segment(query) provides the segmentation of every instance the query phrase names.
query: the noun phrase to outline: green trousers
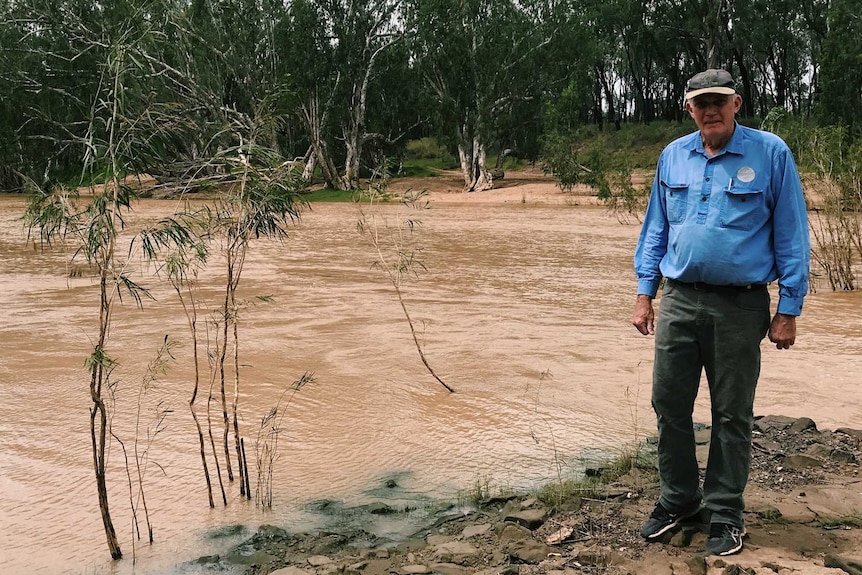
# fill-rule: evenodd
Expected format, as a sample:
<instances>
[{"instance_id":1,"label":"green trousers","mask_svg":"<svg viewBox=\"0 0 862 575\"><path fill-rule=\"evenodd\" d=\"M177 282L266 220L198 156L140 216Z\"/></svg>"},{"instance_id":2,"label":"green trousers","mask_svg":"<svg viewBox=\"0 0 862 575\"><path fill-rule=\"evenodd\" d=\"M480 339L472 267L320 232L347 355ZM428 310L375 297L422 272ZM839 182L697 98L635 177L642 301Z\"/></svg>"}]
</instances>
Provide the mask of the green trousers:
<instances>
[{"instance_id":1,"label":"green trousers","mask_svg":"<svg viewBox=\"0 0 862 575\"><path fill-rule=\"evenodd\" d=\"M656 414L659 434L658 451L661 491L659 502L671 513L685 513L699 506L702 500L711 514L711 521L743 527L744 491L749 476L755 390L760 371L760 342L768 331L770 320L770 296L765 286L749 290L704 290L669 280L663 289L656 325L652 404ZM709 456L702 489L700 485L692 415L701 377L705 369L710 395L712 424Z\"/></svg>"}]
</instances>

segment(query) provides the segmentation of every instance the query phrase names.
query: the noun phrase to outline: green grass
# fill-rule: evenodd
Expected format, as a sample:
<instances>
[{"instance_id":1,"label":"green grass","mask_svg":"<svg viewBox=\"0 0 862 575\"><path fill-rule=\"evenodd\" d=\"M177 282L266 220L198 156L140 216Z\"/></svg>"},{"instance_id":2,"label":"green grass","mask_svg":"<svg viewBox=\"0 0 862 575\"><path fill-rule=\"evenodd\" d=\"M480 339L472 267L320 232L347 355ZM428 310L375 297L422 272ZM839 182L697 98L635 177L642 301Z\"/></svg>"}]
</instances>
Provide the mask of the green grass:
<instances>
[{"instance_id":1,"label":"green grass","mask_svg":"<svg viewBox=\"0 0 862 575\"><path fill-rule=\"evenodd\" d=\"M329 188L323 188L302 194L302 199L312 204L322 202L352 202L356 200L357 196L357 191L353 190L340 190Z\"/></svg>"}]
</instances>

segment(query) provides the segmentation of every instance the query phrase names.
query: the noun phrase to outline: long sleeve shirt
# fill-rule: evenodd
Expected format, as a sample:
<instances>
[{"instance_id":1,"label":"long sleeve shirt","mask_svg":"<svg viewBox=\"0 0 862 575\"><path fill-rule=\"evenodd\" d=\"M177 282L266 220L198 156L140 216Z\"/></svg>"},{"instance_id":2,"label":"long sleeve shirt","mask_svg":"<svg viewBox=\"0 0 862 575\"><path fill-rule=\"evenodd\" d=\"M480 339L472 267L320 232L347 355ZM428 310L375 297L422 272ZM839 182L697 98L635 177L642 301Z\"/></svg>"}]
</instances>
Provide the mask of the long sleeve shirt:
<instances>
[{"instance_id":1,"label":"long sleeve shirt","mask_svg":"<svg viewBox=\"0 0 862 575\"><path fill-rule=\"evenodd\" d=\"M737 125L731 138L723 150L711 158L706 152L698 131L668 144L660 156L648 206L634 258L639 294L655 297L662 277L688 282L700 282L717 285L764 284L779 280L778 313L800 316L804 297L808 291L810 244L806 207L798 171L789 148L781 139L773 134Z\"/></svg>"}]
</instances>

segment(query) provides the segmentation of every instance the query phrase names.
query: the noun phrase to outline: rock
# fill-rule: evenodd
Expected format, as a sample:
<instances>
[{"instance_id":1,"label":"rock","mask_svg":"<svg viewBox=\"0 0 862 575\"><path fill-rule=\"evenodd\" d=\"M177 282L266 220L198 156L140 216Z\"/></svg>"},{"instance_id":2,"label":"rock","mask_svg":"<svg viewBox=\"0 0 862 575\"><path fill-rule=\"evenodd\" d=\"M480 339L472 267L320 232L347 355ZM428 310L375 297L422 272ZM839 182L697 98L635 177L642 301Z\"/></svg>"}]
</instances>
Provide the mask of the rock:
<instances>
[{"instance_id":1,"label":"rock","mask_svg":"<svg viewBox=\"0 0 862 575\"><path fill-rule=\"evenodd\" d=\"M531 530L534 530L542 526L546 520L549 511L545 508L536 508L534 509L529 509L509 514L504 517L503 521L516 523L525 527Z\"/></svg>"},{"instance_id":2,"label":"rock","mask_svg":"<svg viewBox=\"0 0 862 575\"><path fill-rule=\"evenodd\" d=\"M810 455L817 458L823 458L830 457L832 452L832 448L827 445L820 443L814 443L805 450L805 454Z\"/></svg>"},{"instance_id":3,"label":"rock","mask_svg":"<svg viewBox=\"0 0 862 575\"><path fill-rule=\"evenodd\" d=\"M478 549L469 543L462 541L452 541L436 546L435 550L438 556L449 555L455 556L474 555L478 554Z\"/></svg>"},{"instance_id":4,"label":"rock","mask_svg":"<svg viewBox=\"0 0 862 575\"><path fill-rule=\"evenodd\" d=\"M843 427L835 430L836 433L841 433L852 437L858 440L862 441L862 430L858 430L850 428Z\"/></svg>"},{"instance_id":5,"label":"rock","mask_svg":"<svg viewBox=\"0 0 862 575\"><path fill-rule=\"evenodd\" d=\"M856 457L853 453L840 449L835 449L828 455L832 460L844 463L856 463Z\"/></svg>"},{"instance_id":6,"label":"rock","mask_svg":"<svg viewBox=\"0 0 862 575\"><path fill-rule=\"evenodd\" d=\"M577 558L579 562L592 565L599 567L606 567L610 565L619 565L626 563L626 559L608 547L604 546L593 546L582 550L577 553Z\"/></svg>"},{"instance_id":7,"label":"rock","mask_svg":"<svg viewBox=\"0 0 862 575\"><path fill-rule=\"evenodd\" d=\"M771 429L784 430L789 428L797 420L794 418L784 416L768 415L768 416L757 418L754 423L754 428L762 432L766 432Z\"/></svg>"},{"instance_id":8,"label":"rock","mask_svg":"<svg viewBox=\"0 0 862 575\"><path fill-rule=\"evenodd\" d=\"M462 537L467 538L473 537L479 535L485 534L491 528L491 524L479 524L466 527L462 533Z\"/></svg>"},{"instance_id":9,"label":"rock","mask_svg":"<svg viewBox=\"0 0 862 575\"><path fill-rule=\"evenodd\" d=\"M332 559L326 556L322 555L315 555L307 558L307 563L313 567L320 567L332 563L333 561Z\"/></svg>"},{"instance_id":10,"label":"rock","mask_svg":"<svg viewBox=\"0 0 862 575\"><path fill-rule=\"evenodd\" d=\"M247 555L236 551L228 554L225 560L228 564L250 566L254 565L263 566L270 565L276 558L264 551L256 551Z\"/></svg>"},{"instance_id":11,"label":"rock","mask_svg":"<svg viewBox=\"0 0 862 575\"><path fill-rule=\"evenodd\" d=\"M469 569L452 563L435 563L430 566L432 572L441 574L442 575L466 575L469 573Z\"/></svg>"},{"instance_id":12,"label":"rock","mask_svg":"<svg viewBox=\"0 0 862 575\"><path fill-rule=\"evenodd\" d=\"M287 539L289 536L286 530L276 526L265 524L260 526L257 532L259 536L269 539Z\"/></svg>"},{"instance_id":13,"label":"rock","mask_svg":"<svg viewBox=\"0 0 862 575\"><path fill-rule=\"evenodd\" d=\"M782 465L785 467L796 470L800 470L808 468L822 467L822 462L818 459L809 456L798 454L786 456L782 461Z\"/></svg>"},{"instance_id":14,"label":"rock","mask_svg":"<svg viewBox=\"0 0 862 575\"><path fill-rule=\"evenodd\" d=\"M382 548L384 549L378 549L374 551L374 556L379 559L387 559L390 557L390 553L388 549Z\"/></svg>"},{"instance_id":15,"label":"rock","mask_svg":"<svg viewBox=\"0 0 862 575\"><path fill-rule=\"evenodd\" d=\"M429 546L437 546L452 541L453 537L449 535L431 534L426 537L426 541Z\"/></svg>"},{"instance_id":16,"label":"rock","mask_svg":"<svg viewBox=\"0 0 862 575\"><path fill-rule=\"evenodd\" d=\"M384 503L380 502L376 502L361 507L362 510L375 515L386 515L396 513L395 509Z\"/></svg>"},{"instance_id":17,"label":"rock","mask_svg":"<svg viewBox=\"0 0 862 575\"><path fill-rule=\"evenodd\" d=\"M405 565L400 568L400 572L409 575L419 575L429 573L431 571L429 567L425 565L419 564L414 564L412 565Z\"/></svg>"},{"instance_id":18,"label":"rock","mask_svg":"<svg viewBox=\"0 0 862 575\"><path fill-rule=\"evenodd\" d=\"M574 530L572 527L564 526L547 536L545 540L546 544L551 545L557 545L561 543L567 539L571 536Z\"/></svg>"},{"instance_id":19,"label":"rock","mask_svg":"<svg viewBox=\"0 0 862 575\"><path fill-rule=\"evenodd\" d=\"M707 565L704 557L696 555L690 557L686 559L685 563L688 567L692 575L706 575L707 571Z\"/></svg>"},{"instance_id":20,"label":"rock","mask_svg":"<svg viewBox=\"0 0 862 575\"><path fill-rule=\"evenodd\" d=\"M811 419L806 417L802 417L794 421L790 426L788 430L791 433L800 433L804 431L812 430L817 431L815 422Z\"/></svg>"},{"instance_id":21,"label":"rock","mask_svg":"<svg viewBox=\"0 0 862 575\"><path fill-rule=\"evenodd\" d=\"M312 571L295 566L288 566L271 572L270 575L313 575L313 571Z\"/></svg>"},{"instance_id":22,"label":"rock","mask_svg":"<svg viewBox=\"0 0 862 575\"><path fill-rule=\"evenodd\" d=\"M781 502L777 502L775 506L781 518L794 523L809 523L814 521L817 517L815 513L811 511L805 503Z\"/></svg>"},{"instance_id":23,"label":"rock","mask_svg":"<svg viewBox=\"0 0 862 575\"><path fill-rule=\"evenodd\" d=\"M553 552L553 548L548 546L533 539L528 539L514 542L507 546L507 551L510 557L521 562L535 564L540 562L546 558L548 554Z\"/></svg>"},{"instance_id":24,"label":"rock","mask_svg":"<svg viewBox=\"0 0 862 575\"><path fill-rule=\"evenodd\" d=\"M768 441L755 440L753 443L753 447L762 451L766 453L782 453L782 445L776 442Z\"/></svg>"},{"instance_id":25,"label":"rock","mask_svg":"<svg viewBox=\"0 0 862 575\"><path fill-rule=\"evenodd\" d=\"M531 531L524 527L514 523L506 522L499 525L497 529L498 533L498 538L501 544L505 546L506 544L533 538Z\"/></svg>"},{"instance_id":26,"label":"rock","mask_svg":"<svg viewBox=\"0 0 862 575\"><path fill-rule=\"evenodd\" d=\"M850 575L862 575L862 564L853 561L847 560L838 555L832 554L827 554L824 558L824 566L830 568L838 568Z\"/></svg>"}]
</instances>

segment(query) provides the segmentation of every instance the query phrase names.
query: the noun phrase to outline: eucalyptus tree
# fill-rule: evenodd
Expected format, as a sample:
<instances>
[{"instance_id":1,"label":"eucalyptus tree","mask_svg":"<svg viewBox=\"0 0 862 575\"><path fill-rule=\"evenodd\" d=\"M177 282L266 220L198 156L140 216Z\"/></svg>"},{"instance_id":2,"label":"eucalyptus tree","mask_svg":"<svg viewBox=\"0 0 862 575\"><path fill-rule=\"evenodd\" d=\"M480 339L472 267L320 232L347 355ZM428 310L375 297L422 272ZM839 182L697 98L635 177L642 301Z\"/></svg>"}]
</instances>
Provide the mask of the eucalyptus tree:
<instances>
[{"instance_id":1,"label":"eucalyptus tree","mask_svg":"<svg viewBox=\"0 0 862 575\"><path fill-rule=\"evenodd\" d=\"M530 81L541 77L534 72L544 67L542 57L554 38L556 21L549 16L563 3L539 0L519 1L464 0L456 3L448 0L411 0L408 24L413 39L414 57L423 74L424 81L435 97L439 124L435 129L457 149L466 191L484 190L493 186L493 177L487 165L487 155L502 116L516 101L533 100L537 109L545 86Z\"/></svg>"},{"instance_id":2,"label":"eucalyptus tree","mask_svg":"<svg viewBox=\"0 0 862 575\"><path fill-rule=\"evenodd\" d=\"M828 13L828 30L823 44L820 111L826 121L839 123L846 126L851 137L858 139L862 132L862 65L862 19L859 12L859 3L854 0L831 0Z\"/></svg>"},{"instance_id":3,"label":"eucalyptus tree","mask_svg":"<svg viewBox=\"0 0 862 575\"><path fill-rule=\"evenodd\" d=\"M339 189L352 189L358 186L363 149L368 140L377 136L368 132L369 92L386 70L380 65L388 52L404 38L402 11L403 0L295 0L277 30L280 70L290 91L289 104L302 122L309 137L310 149L306 156L309 166L305 177L310 176L312 165L319 169L327 185Z\"/></svg>"}]
</instances>

